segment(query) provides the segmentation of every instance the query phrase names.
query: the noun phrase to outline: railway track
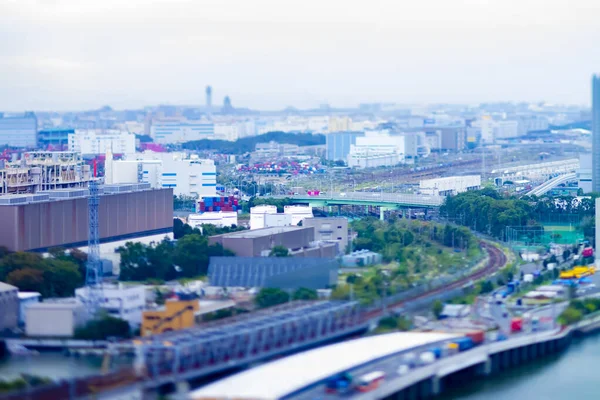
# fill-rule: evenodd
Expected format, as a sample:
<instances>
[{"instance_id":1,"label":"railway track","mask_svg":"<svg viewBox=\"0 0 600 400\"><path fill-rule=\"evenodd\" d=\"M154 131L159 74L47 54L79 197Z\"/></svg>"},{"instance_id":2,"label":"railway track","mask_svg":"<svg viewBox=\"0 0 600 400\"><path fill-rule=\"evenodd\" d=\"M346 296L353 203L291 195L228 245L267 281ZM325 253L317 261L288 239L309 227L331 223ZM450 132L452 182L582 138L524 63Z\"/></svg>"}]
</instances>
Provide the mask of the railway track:
<instances>
[{"instance_id":1,"label":"railway track","mask_svg":"<svg viewBox=\"0 0 600 400\"><path fill-rule=\"evenodd\" d=\"M478 280L497 271L505 265L507 260L506 255L498 248L485 242L481 241L480 244L487 252L489 257L485 267L477 271L470 275L444 286L439 287L427 292L387 305L387 308L391 309L395 308L402 307L405 303L429 297L443 292L461 287L473 281ZM365 319L374 319L383 316L383 310L377 309L365 313Z\"/></svg>"}]
</instances>

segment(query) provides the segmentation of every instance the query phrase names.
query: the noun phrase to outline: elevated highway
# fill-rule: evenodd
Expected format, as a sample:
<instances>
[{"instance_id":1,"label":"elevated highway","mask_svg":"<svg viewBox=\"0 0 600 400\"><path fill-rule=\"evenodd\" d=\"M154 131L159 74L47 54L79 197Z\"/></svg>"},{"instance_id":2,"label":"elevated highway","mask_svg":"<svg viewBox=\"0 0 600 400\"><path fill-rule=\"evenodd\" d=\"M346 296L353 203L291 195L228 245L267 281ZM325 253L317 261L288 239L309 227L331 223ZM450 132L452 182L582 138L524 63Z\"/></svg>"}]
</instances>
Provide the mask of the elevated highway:
<instances>
[{"instance_id":1,"label":"elevated highway","mask_svg":"<svg viewBox=\"0 0 600 400\"><path fill-rule=\"evenodd\" d=\"M290 198L293 203L300 204L307 204L314 207L341 206L345 205L360 206L371 206L380 208L380 218L383 219L383 214L385 210L403 209L426 209L438 208L443 204L445 197L441 196L410 194L375 192L337 192L324 195L311 196L305 195L271 196L278 199Z\"/></svg>"},{"instance_id":2,"label":"elevated highway","mask_svg":"<svg viewBox=\"0 0 600 400\"><path fill-rule=\"evenodd\" d=\"M562 175L557 176L543 183L530 191L526 194L530 196L534 195L536 196L540 196L546 193L560 185L577 179L577 173L567 173Z\"/></svg>"}]
</instances>

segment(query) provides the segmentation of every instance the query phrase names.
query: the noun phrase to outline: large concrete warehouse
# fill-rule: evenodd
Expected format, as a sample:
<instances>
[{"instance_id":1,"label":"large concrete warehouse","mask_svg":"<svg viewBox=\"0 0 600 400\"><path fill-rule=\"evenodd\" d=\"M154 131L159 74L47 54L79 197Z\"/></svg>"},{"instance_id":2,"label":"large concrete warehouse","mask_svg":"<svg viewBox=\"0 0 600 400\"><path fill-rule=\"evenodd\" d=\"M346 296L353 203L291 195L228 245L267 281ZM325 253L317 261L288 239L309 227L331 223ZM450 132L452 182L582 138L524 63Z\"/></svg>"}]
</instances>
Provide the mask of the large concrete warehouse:
<instances>
[{"instance_id":1,"label":"large concrete warehouse","mask_svg":"<svg viewBox=\"0 0 600 400\"><path fill-rule=\"evenodd\" d=\"M0 233L0 246L5 246L11 251L45 251L49 248L58 246L75 247L87 245L88 235L88 190L84 188L45 191L37 194L10 195L0 196L0 219L2 226ZM106 242L172 232L173 222L173 189L150 189L148 184L101 185L99 207L99 226L100 242Z\"/></svg>"}]
</instances>

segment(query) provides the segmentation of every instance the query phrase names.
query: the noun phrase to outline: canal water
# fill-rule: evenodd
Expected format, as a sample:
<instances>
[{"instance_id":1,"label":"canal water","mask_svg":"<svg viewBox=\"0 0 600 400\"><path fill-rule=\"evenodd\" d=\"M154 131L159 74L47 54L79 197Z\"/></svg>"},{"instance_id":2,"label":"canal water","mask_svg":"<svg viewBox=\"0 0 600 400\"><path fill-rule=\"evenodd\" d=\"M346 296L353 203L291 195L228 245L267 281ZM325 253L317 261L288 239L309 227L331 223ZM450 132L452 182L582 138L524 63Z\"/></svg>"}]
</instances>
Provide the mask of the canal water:
<instances>
[{"instance_id":1,"label":"canal water","mask_svg":"<svg viewBox=\"0 0 600 400\"><path fill-rule=\"evenodd\" d=\"M520 399L543 400L600 400L600 389L598 378L600 374L600 335L593 335L582 339L575 339L565 352L547 357L539 360L490 377L484 380L479 380L448 391L439 400L511 400Z\"/></svg>"},{"instance_id":2,"label":"canal water","mask_svg":"<svg viewBox=\"0 0 600 400\"><path fill-rule=\"evenodd\" d=\"M51 353L47 352L34 356L26 356L10 357L4 360L0 361L0 379L8 380L17 378L22 374L27 374L54 379L59 379L71 377L80 377L99 373L102 362L101 358L97 357L68 357L60 353L53 352Z\"/></svg>"}]
</instances>

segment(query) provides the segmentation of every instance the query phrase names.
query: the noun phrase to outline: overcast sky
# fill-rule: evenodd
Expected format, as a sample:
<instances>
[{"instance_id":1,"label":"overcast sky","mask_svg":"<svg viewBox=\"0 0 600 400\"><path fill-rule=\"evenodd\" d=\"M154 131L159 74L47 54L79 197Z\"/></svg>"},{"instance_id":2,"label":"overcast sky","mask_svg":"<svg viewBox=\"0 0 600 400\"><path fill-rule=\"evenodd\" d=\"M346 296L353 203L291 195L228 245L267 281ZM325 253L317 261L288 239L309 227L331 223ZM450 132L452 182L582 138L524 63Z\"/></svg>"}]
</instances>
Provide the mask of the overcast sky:
<instances>
[{"instance_id":1,"label":"overcast sky","mask_svg":"<svg viewBox=\"0 0 600 400\"><path fill-rule=\"evenodd\" d=\"M224 95L230 95L233 105L261 109L283 108L288 105L310 107L327 102L334 106L352 106L362 102L424 103L429 102L473 103L505 100L589 104L591 73L600 72L600 0L240 0L0 0L0 110L57 110L94 108L107 104L119 109L158 104L204 104L204 88L209 83L213 88L213 103L222 104Z\"/></svg>"}]
</instances>

